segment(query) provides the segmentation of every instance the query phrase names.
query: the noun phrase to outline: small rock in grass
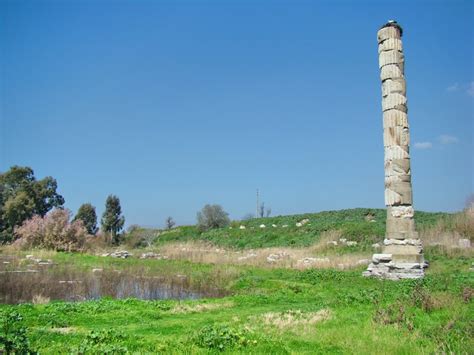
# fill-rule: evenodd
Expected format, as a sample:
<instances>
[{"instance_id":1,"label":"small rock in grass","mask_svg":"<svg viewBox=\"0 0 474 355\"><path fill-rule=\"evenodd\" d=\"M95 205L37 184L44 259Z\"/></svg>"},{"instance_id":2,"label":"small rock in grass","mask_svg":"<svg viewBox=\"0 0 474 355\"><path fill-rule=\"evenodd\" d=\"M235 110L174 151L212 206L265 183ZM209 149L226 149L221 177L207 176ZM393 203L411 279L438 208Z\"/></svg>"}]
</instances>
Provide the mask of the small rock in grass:
<instances>
[{"instance_id":1,"label":"small rock in grass","mask_svg":"<svg viewBox=\"0 0 474 355\"><path fill-rule=\"evenodd\" d=\"M280 252L268 255L267 260L267 262L272 263L276 262L283 259L289 258L290 255L287 253L283 251L281 252Z\"/></svg>"}]
</instances>

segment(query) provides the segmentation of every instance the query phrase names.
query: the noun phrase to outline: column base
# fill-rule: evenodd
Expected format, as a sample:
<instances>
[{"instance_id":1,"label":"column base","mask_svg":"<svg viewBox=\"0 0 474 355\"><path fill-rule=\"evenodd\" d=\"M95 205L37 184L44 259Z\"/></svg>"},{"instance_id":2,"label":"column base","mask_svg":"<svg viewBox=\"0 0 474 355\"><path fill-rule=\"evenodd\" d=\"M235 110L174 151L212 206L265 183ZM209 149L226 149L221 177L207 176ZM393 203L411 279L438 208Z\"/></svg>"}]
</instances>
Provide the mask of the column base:
<instances>
[{"instance_id":1,"label":"column base","mask_svg":"<svg viewBox=\"0 0 474 355\"><path fill-rule=\"evenodd\" d=\"M367 271L363 272L363 276L368 277L374 277L393 280L408 279L419 279L424 277L424 269L428 267L428 263L424 261L423 254L391 254L386 253L382 254L373 254L372 263L368 266Z\"/></svg>"}]
</instances>

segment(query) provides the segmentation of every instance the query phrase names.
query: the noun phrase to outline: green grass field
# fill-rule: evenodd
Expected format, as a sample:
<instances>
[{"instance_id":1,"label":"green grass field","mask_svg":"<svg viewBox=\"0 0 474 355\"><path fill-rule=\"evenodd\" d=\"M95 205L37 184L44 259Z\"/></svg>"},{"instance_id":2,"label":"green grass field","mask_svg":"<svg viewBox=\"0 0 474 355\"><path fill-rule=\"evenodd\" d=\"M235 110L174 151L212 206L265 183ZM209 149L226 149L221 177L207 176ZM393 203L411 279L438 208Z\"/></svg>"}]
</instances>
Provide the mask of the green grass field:
<instances>
[{"instance_id":1,"label":"green grass field","mask_svg":"<svg viewBox=\"0 0 474 355\"><path fill-rule=\"evenodd\" d=\"M6 324L10 326L10 334L16 334L18 343L27 336L30 348L45 354L64 353L92 354L153 353L231 353L274 354L319 353L342 354L407 354L442 353L470 354L474 348L474 309L471 301L474 296L474 275L472 269L473 255L446 253L437 247L425 248L425 257L431 264L424 279L395 282L364 278L361 274L365 266L350 270L322 269L297 270L286 268L267 268L244 265L192 263L184 260L166 260L116 259L83 254L51 253L47 256L60 265L71 265L78 269L102 268L155 275L185 274L193 285L211 285L226 291L227 297L183 301L171 300L104 299L77 303L53 301L42 304L0 305L4 333ZM157 244L180 240L203 240L236 248L263 246L309 245L317 239L319 232L334 228L349 231L367 231L366 235L383 236L384 211L371 210L376 222L366 222L367 209L356 210L273 218L243 222L245 230L227 228L202 234L186 233L191 227L181 228L162 237ZM256 228L261 224L293 224L285 234L289 241L279 235L277 230ZM439 214L417 213L418 225L434 225ZM292 227L303 218L311 219L308 224L300 228ZM355 233L351 238L358 240L363 238Z\"/></svg>"}]
</instances>

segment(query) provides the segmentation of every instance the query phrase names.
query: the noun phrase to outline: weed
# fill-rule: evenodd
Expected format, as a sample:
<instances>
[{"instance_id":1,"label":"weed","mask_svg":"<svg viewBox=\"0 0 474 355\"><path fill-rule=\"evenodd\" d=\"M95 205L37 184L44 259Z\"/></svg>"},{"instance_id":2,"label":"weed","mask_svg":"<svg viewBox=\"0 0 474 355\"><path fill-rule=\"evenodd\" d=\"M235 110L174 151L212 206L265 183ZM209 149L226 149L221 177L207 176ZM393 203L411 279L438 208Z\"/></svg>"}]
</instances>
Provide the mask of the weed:
<instances>
[{"instance_id":1,"label":"weed","mask_svg":"<svg viewBox=\"0 0 474 355\"><path fill-rule=\"evenodd\" d=\"M64 328L69 326L68 322L65 318L64 316L54 312L47 312L49 313L44 313L40 314L39 319L40 324L42 325L46 325L52 328Z\"/></svg>"},{"instance_id":2,"label":"weed","mask_svg":"<svg viewBox=\"0 0 474 355\"><path fill-rule=\"evenodd\" d=\"M126 346L122 344L126 338L124 334L120 332L115 331L111 329L106 329L108 330L91 331L82 342L76 351L73 350L73 353L82 354L92 353L97 354L109 354L126 353L128 350Z\"/></svg>"},{"instance_id":3,"label":"weed","mask_svg":"<svg viewBox=\"0 0 474 355\"><path fill-rule=\"evenodd\" d=\"M31 349L27 335L27 329L23 323L23 317L18 312L6 310L0 313L0 344L7 355L13 353L18 354L35 354L36 352Z\"/></svg>"},{"instance_id":4,"label":"weed","mask_svg":"<svg viewBox=\"0 0 474 355\"><path fill-rule=\"evenodd\" d=\"M474 289L470 287L464 287L462 291L462 298L465 303L469 303L474 297Z\"/></svg>"},{"instance_id":5,"label":"weed","mask_svg":"<svg viewBox=\"0 0 474 355\"><path fill-rule=\"evenodd\" d=\"M405 304L401 301L397 301L394 303L390 304L384 308L379 305L377 307L373 318L376 323L387 325L396 325L400 327L405 327L409 330L414 330L413 317L408 314Z\"/></svg>"},{"instance_id":6,"label":"weed","mask_svg":"<svg viewBox=\"0 0 474 355\"><path fill-rule=\"evenodd\" d=\"M198 331L194 338L194 343L201 347L221 351L227 350L230 348L247 346L252 344L256 344L256 340L251 341L249 330L244 328L237 328L224 324L214 324L205 326Z\"/></svg>"},{"instance_id":7,"label":"weed","mask_svg":"<svg viewBox=\"0 0 474 355\"><path fill-rule=\"evenodd\" d=\"M413 290L411 296L411 303L416 307L420 308L424 311L427 312L431 312L435 307L435 301L433 297L427 289L420 285L417 285Z\"/></svg>"}]
</instances>

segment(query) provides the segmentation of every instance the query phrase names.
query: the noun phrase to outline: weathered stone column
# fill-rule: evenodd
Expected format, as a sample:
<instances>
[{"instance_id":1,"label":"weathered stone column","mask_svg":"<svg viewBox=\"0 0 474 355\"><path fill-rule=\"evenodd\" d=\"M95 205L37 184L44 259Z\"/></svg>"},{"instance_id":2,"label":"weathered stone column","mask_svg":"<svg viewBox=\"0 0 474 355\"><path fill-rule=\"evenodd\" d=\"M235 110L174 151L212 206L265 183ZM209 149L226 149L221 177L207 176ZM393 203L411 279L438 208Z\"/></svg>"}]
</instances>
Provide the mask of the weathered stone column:
<instances>
[{"instance_id":1,"label":"weathered stone column","mask_svg":"<svg viewBox=\"0 0 474 355\"><path fill-rule=\"evenodd\" d=\"M424 276L424 268L426 264L423 258L421 242L415 229L412 195L411 175L409 149L409 129L407 113L406 84L404 74L404 57L401 38L403 29L394 21L390 21L377 32L379 60L379 66L381 73L382 93L383 129L385 176L385 204L387 208L386 233L382 254L374 254L372 262L364 274L366 276L374 276L392 279L411 278L420 278Z\"/></svg>"}]
</instances>

